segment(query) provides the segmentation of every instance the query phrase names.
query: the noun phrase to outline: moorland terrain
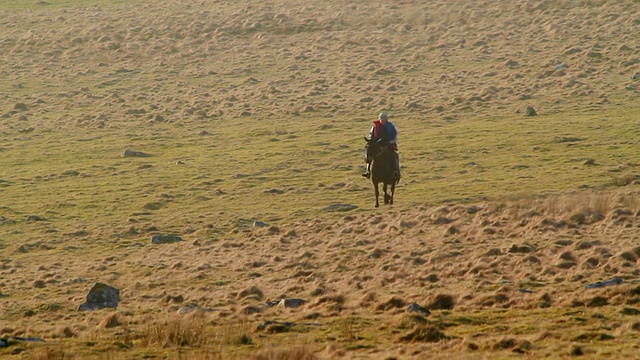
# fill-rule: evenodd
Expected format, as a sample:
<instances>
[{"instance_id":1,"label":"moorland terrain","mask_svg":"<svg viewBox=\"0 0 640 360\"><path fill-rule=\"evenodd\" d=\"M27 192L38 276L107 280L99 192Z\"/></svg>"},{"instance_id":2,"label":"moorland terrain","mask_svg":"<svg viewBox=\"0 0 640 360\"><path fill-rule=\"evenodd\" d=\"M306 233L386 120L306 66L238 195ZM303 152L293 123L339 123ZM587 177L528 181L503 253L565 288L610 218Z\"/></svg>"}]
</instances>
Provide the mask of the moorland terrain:
<instances>
[{"instance_id":1,"label":"moorland terrain","mask_svg":"<svg viewBox=\"0 0 640 360\"><path fill-rule=\"evenodd\" d=\"M403 1L215 0L4 0L0 5L0 340L0 357L11 359L188 359L249 358L259 359L552 358L637 358L640 335L639 241L640 223L638 136L640 132L640 4L637 0ZM398 128L403 176L392 205L375 209L371 183L362 177L364 137L379 112L385 110ZM96 282L120 289L118 309L78 310ZM153 235L179 236L183 241L161 244L150 242ZM413 302L423 311L407 311Z\"/></svg>"}]
</instances>

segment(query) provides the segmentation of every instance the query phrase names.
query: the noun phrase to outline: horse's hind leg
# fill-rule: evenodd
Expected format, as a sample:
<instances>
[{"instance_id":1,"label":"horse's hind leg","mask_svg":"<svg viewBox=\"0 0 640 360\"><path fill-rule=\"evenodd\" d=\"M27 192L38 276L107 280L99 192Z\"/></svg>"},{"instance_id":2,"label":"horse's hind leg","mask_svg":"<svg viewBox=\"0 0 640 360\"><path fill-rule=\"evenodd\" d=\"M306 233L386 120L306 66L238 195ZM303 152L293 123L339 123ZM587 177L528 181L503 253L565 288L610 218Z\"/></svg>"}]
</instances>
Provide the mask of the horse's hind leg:
<instances>
[{"instance_id":1,"label":"horse's hind leg","mask_svg":"<svg viewBox=\"0 0 640 360\"><path fill-rule=\"evenodd\" d=\"M385 204L389 204L390 196L388 194L387 189L387 185L385 182L383 186L384 196L384 202Z\"/></svg>"},{"instance_id":2,"label":"horse's hind leg","mask_svg":"<svg viewBox=\"0 0 640 360\"><path fill-rule=\"evenodd\" d=\"M395 184L394 182L391 186L391 189L389 199L389 204L391 205L393 204L393 200L395 189Z\"/></svg>"},{"instance_id":3,"label":"horse's hind leg","mask_svg":"<svg viewBox=\"0 0 640 360\"><path fill-rule=\"evenodd\" d=\"M374 183L375 197L375 208L378 208L379 206L379 190L378 183Z\"/></svg>"}]
</instances>

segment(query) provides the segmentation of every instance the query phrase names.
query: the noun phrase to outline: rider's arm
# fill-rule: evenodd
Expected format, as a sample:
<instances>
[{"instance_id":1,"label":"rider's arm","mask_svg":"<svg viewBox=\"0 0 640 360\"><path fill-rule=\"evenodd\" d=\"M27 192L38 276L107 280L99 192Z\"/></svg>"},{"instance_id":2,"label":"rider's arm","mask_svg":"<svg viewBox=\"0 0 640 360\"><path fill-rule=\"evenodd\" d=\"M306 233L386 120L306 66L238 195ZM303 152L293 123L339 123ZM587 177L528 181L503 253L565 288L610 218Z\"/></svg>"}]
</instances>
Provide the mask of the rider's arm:
<instances>
[{"instance_id":1,"label":"rider's arm","mask_svg":"<svg viewBox=\"0 0 640 360\"><path fill-rule=\"evenodd\" d=\"M387 124L390 126L387 126L389 138L389 142L392 143L396 143L397 137L397 131L394 125L390 123Z\"/></svg>"}]
</instances>

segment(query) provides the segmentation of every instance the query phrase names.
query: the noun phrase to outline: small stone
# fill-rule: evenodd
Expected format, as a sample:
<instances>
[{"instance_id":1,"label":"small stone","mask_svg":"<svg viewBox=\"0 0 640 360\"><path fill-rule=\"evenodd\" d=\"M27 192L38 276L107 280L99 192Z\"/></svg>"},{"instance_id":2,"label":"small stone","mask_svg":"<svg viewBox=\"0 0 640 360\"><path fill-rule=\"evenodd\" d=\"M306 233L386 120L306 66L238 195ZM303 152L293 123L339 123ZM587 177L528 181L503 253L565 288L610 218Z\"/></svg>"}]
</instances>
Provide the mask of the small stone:
<instances>
[{"instance_id":1,"label":"small stone","mask_svg":"<svg viewBox=\"0 0 640 360\"><path fill-rule=\"evenodd\" d=\"M406 310L408 312L417 312L422 314L425 315L425 316L430 314L430 311L426 308L414 302L409 305Z\"/></svg>"},{"instance_id":2,"label":"small stone","mask_svg":"<svg viewBox=\"0 0 640 360\"><path fill-rule=\"evenodd\" d=\"M265 227L270 226L266 223L261 221L254 221L253 226L256 227Z\"/></svg>"},{"instance_id":3,"label":"small stone","mask_svg":"<svg viewBox=\"0 0 640 360\"><path fill-rule=\"evenodd\" d=\"M305 304L307 301L302 299L289 298L287 299L282 299L278 304L279 307L286 308L296 308L301 306Z\"/></svg>"},{"instance_id":4,"label":"small stone","mask_svg":"<svg viewBox=\"0 0 640 360\"><path fill-rule=\"evenodd\" d=\"M152 155L143 152L126 149L123 153L123 157L149 157Z\"/></svg>"},{"instance_id":5,"label":"small stone","mask_svg":"<svg viewBox=\"0 0 640 360\"><path fill-rule=\"evenodd\" d=\"M323 209L326 211L348 211L353 210L357 208L357 206L349 204L335 203L333 204L328 206Z\"/></svg>"},{"instance_id":6,"label":"small stone","mask_svg":"<svg viewBox=\"0 0 640 360\"><path fill-rule=\"evenodd\" d=\"M529 117L533 116L537 116L538 115L534 108L530 106L529 106L526 108L525 115Z\"/></svg>"},{"instance_id":7,"label":"small stone","mask_svg":"<svg viewBox=\"0 0 640 360\"><path fill-rule=\"evenodd\" d=\"M516 67L520 64L516 61L512 59L510 60L509 60L504 64L508 67L512 67L510 68Z\"/></svg>"},{"instance_id":8,"label":"small stone","mask_svg":"<svg viewBox=\"0 0 640 360\"><path fill-rule=\"evenodd\" d=\"M153 235L151 238L151 243L154 244L162 244L173 243L182 241L181 237L177 235Z\"/></svg>"},{"instance_id":9,"label":"small stone","mask_svg":"<svg viewBox=\"0 0 640 360\"><path fill-rule=\"evenodd\" d=\"M28 222L45 221L46 219L40 216L36 215L27 215L26 220Z\"/></svg>"},{"instance_id":10,"label":"small stone","mask_svg":"<svg viewBox=\"0 0 640 360\"><path fill-rule=\"evenodd\" d=\"M16 103L14 106L14 110L24 111L27 110L28 107L27 106L25 103Z\"/></svg>"}]
</instances>

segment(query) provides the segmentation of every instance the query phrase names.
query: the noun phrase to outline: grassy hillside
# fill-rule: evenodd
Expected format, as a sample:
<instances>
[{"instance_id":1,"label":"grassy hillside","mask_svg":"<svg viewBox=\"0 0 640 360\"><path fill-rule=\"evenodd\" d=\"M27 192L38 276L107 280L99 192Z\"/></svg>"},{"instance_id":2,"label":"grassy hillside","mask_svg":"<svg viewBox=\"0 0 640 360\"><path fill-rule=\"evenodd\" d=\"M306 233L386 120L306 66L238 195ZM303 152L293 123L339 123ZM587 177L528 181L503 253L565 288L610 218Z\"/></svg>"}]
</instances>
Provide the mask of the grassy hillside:
<instances>
[{"instance_id":1,"label":"grassy hillside","mask_svg":"<svg viewBox=\"0 0 640 360\"><path fill-rule=\"evenodd\" d=\"M0 338L14 339L11 346L0 349L1 357L36 359L99 358L427 358L510 358L516 355L618 357L635 355L638 332L638 170L640 51L640 14L635 1L411 1L374 3L358 1L33 1L2 1L0 13ZM393 206L374 210L371 183L362 177L364 141L372 122L383 109L398 128L402 175ZM117 310L77 311L96 281L120 288L121 302ZM301 297L309 302L299 308L268 307L266 301ZM182 243L151 245L151 235L181 235ZM584 285L613 278L623 279L623 284L587 290ZM430 308L429 317L404 311L411 301ZM45 343L18 341L16 337L38 337ZM526 117L526 107L533 107L539 115ZM351 211L335 211L339 204L353 206ZM125 156L126 150L141 152L146 156Z\"/></svg>"}]
</instances>

